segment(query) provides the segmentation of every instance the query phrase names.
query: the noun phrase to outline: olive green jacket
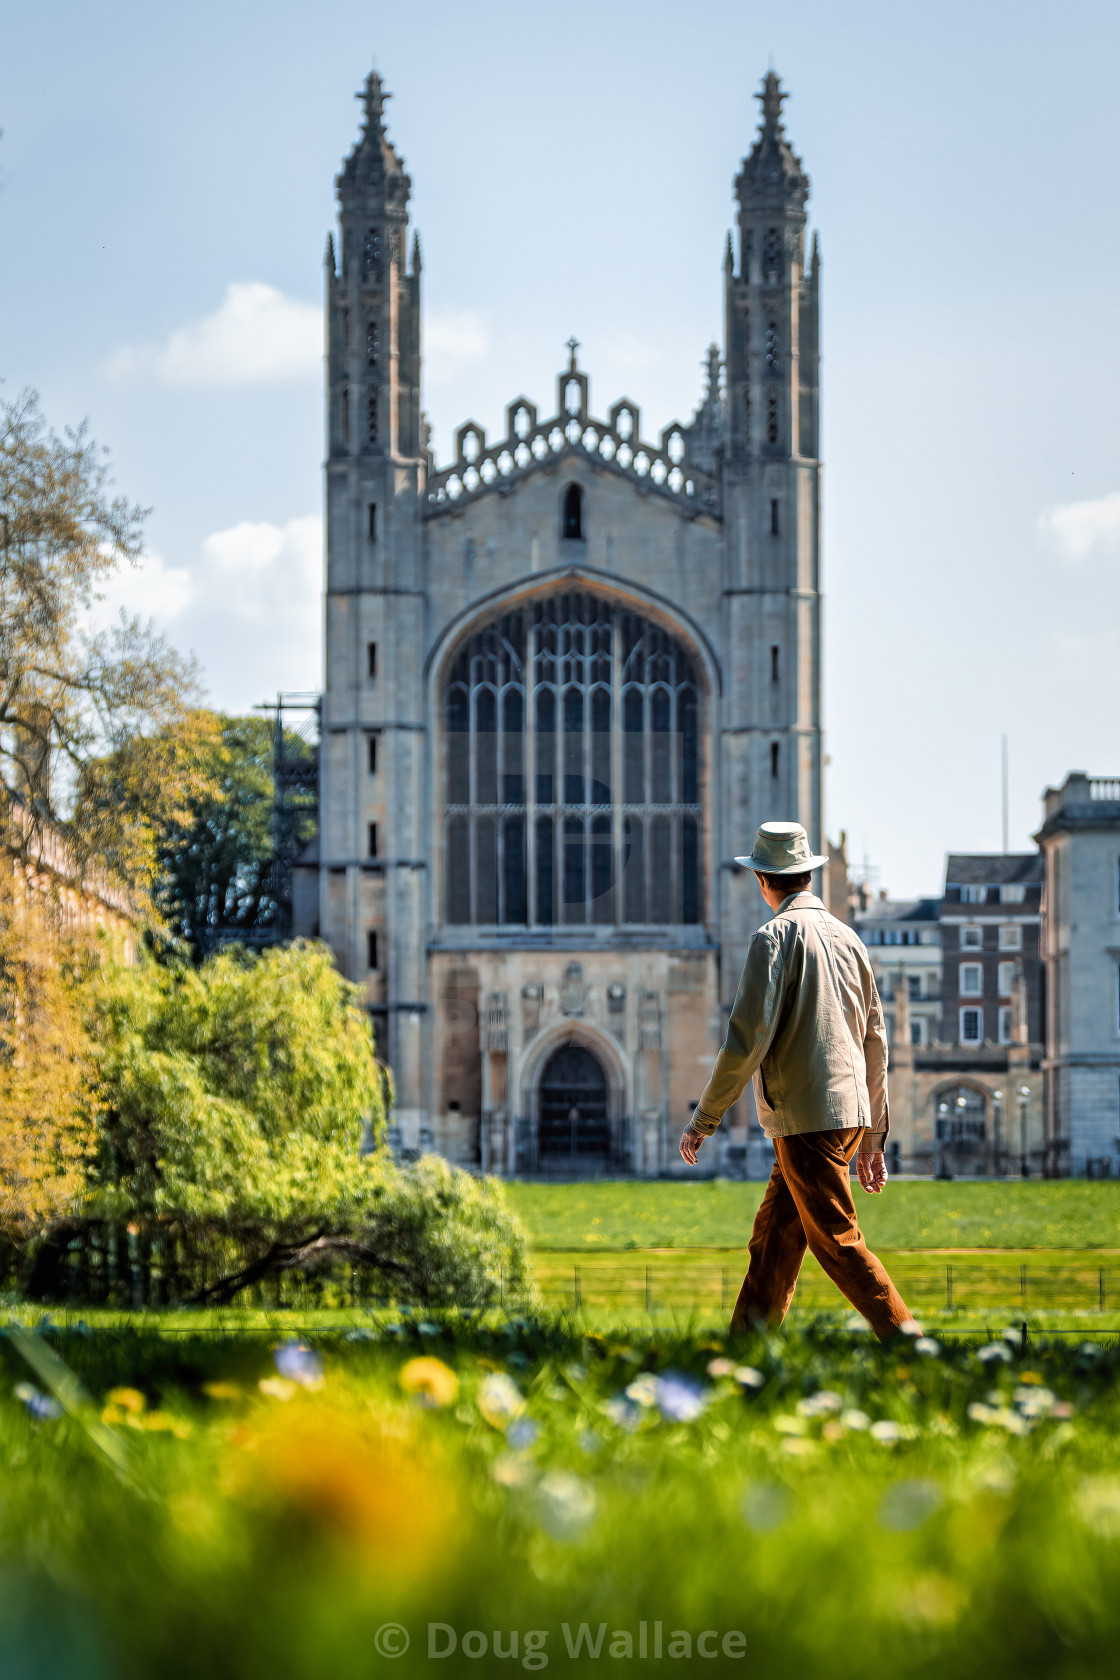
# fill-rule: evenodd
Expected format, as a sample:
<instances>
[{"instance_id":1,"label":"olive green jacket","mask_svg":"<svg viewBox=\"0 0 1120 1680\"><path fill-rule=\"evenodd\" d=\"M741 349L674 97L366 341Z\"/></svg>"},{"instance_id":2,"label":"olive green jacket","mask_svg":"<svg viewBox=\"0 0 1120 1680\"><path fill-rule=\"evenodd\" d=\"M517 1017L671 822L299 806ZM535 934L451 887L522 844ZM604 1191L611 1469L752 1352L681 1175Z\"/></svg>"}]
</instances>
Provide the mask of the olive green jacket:
<instances>
[{"instance_id":1,"label":"olive green jacket","mask_svg":"<svg viewBox=\"0 0 1120 1680\"><path fill-rule=\"evenodd\" d=\"M753 936L723 1045L691 1122L694 1132L710 1136L752 1077L761 1127L769 1137L853 1127L868 1128L859 1146L864 1153L882 1149L889 1126L887 1091L887 1044L883 1013L872 968L863 944L852 929L829 914L821 900L807 891L787 897L773 918Z\"/></svg>"}]
</instances>

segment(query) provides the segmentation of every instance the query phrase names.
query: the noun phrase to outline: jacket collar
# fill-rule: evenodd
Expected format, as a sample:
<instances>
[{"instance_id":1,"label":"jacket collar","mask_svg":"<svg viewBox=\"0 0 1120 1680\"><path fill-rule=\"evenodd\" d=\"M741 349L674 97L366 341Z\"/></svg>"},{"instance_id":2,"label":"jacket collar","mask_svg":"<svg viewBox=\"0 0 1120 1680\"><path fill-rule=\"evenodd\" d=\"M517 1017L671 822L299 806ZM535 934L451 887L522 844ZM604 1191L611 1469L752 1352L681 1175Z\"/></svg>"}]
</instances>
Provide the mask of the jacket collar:
<instances>
[{"instance_id":1,"label":"jacket collar","mask_svg":"<svg viewBox=\"0 0 1120 1680\"><path fill-rule=\"evenodd\" d=\"M780 905L776 914L782 914L792 910L812 909L822 911L826 908L819 897L806 890L789 896Z\"/></svg>"}]
</instances>

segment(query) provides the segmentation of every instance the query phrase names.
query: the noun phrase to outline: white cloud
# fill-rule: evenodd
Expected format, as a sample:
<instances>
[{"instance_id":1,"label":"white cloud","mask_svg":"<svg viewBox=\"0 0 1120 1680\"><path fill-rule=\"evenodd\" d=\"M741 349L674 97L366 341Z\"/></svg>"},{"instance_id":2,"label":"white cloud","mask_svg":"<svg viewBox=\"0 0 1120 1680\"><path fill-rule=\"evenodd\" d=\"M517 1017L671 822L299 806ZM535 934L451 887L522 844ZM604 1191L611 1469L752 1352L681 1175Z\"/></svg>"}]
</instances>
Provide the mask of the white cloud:
<instances>
[{"instance_id":1,"label":"white cloud","mask_svg":"<svg viewBox=\"0 0 1120 1680\"><path fill-rule=\"evenodd\" d=\"M1082 560L1096 554L1120 554L1120 491L1096 499L1057 505L1045 511L1039 518L1039 528L1042 535L1068 560Z\"/></svg>"},{"instance_id":2,"label":"white cloud","mask_svg":"<svg viewBox=\"0 0 1120 1680\"><path fill-rule=\"evenodd\" d=\"M116 379L148 375L174 386L235 386L273 384L321 377L323 348L322 308L286 296L274 287L258 282L231 282L219 307L210 315L172 332L162 345L122 346L106 362L106 374Z\"/></svg>"},{"instance_id":3,"label":"white cloud","mask_svg":"<svg viewBox=\"0 0 1120 1680\"><path fill-rule=\"evenodd\" d=\"M97 626L112 621L121 610L150 620L183 652L193 651L198 657L211 704L225 710L244 711L281 690L314 690L321 686L322 521L318 515L292 519L283 525L246 521L206 536L195 561L171 567L158 555L148 556L140 569L120 573L95 616Z\"/></svg>"}]
</instances>

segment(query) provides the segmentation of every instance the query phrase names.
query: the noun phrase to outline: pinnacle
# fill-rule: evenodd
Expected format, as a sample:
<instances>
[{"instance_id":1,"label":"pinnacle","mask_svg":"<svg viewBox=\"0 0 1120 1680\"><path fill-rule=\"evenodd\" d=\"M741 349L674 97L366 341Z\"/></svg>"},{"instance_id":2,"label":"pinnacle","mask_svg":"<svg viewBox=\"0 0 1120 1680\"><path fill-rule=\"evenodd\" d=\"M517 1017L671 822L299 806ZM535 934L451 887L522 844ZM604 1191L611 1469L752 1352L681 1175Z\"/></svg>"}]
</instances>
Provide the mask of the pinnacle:
<instances>
[{"instance_id":1,"label":"pinnacle","mask_svg":"<svg viewBox=\"0 0 1120 1680\"><path fill-rule=\"evenodd\" d=\"M763 90L754 96L762 104L763 122L763 130L781 134L781 105L788 96L781 88L780 78L771 68L763 80Z\"/></svg>"},{"instance_id":2,"label":"pinnacle","mask_svg":"<svg viewBox=\"0 0 1120 1680\"><path fill-rule=\"evenodd\" d=\"M782 105L787 96L775 71L770 70L763 79L761 92L755 95L762 107L762 122L751 151L736 182L741 202L751 201L757 208L780 209L803 209L809 190L809 180L785 133L781 119Z\"/></svg>"},{"instance_id":3,"label":"pinnacle","mask_svg":"<svg viewBox=\"0 0 1120 1680\"><path fill-rule=\"evenodd\" d=\"M375 69L371 69L362 88L354 97L363 102L364 114L364 130L367 135L371 132L379 136L383 133L383 124L384 102L392 96L384 88L381 77Z\"/></svg>"}]
</instances>

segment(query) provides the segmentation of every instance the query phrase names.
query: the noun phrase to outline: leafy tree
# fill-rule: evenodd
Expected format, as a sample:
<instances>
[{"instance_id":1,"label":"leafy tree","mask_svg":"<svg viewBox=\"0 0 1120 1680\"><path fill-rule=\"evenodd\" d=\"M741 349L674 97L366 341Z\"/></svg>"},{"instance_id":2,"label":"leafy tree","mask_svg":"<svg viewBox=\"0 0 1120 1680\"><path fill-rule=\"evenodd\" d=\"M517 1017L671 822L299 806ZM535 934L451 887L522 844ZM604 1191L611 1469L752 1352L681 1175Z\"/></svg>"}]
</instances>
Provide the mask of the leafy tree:
<instances>
[{"instance_id":1,"label":"leafy tree","mask_svg":"<svg viewBox=\"0 0 1120 1680\"><path fill-rule=\"evenodd\" d=\"M197 682L194 668L137 619L125 617L111 630L96 635L87 630L90 610L115 572L140 561L144 510L108 493L107 455L79 428L60 437L48 429L32 392L12 402L0 402L0 803L4 805L0 845L29 859L41 854L45 833L65 838L76 871L103 868L141 894L148 884L153 860L147 818L103 796L98 767L125 744L177 721Z\"/></svg>"},{"instance_id":2,"label":"leafy tree","mask_svg":"<svg viewBox=\"0 0 1120 1680\"><path fill-rule=\"evenodd\" d=\"M64 936L48 925L49 902L20 887L12 868L0 869L0 1243L9 1249L69 1209L82 1189L95 1138L93 1120L82 1100L91 1068L90 1043L84 1030L80 989L93 959L90 945L79 936Z\"/></svg>"},{"instance_id":3,"label":"leafy tree","mask_svg":"<svg viewBox=\"0 0 1120 1680\"><path fill-rule=\"evenodd\" d=\"M272 927L278 921L280 880L278 849L293 858L315 834L315 804L305 801L284 814L284 832L278 834L273 775L274 725L268 718L194 710L166 731L127 743L98 769L104 794L147 822L153 851L154 902L174 934L186 942L198 962L213 948L217 934ZM314 773L314 749L295 732L285 730L284 749L287 763L303 763Z\"/></svg>"},{"instance_id":4,"label":"leafy tree","mask_svg":"<svg viewBox=\"0 0 1120 1680\"><path fill-rule=\"evenodd\" d=\"M287 832L278 835L274 797L274 724L266 717L212 715L212 726L203 763L204 783L189 804L184 818L162 824L157 837L159 903L173 928L201 955L219 931L270 927L278 914L278 844L296 854L314 835L317 820L313 809L296 809L287 820ZM287 757L311 760L313 749L291 731L284 732Z\"/></svg>"},{"instance_id":5,"label":"leafy tree","mask_svg":"<svg viewBox=\"0 0 1120 1680\"><path fill-rule=\"evenodd\" d=\"M361 1197L363 1180L377 1169L359 1153L368 1124L377 1144L384 1129L383 1083L355 989L339 976L325 947L298 945L268 950L257 959L234 947L218 953L199 970L146 963L118 971L94 990L95 1088L101 1150L93 1181L106 1193L104 1201L148 1221L172 1220L185 1227L237 1225L242 1234L267 1240L300 1233Z\"/></svg>"},{"instance_id":6,"label":"leafy tree","mask_svg":"<svg viewBox=\"0 0 1120 1680\"><path fill-rule=\"evenodd\" d=\"M93 1253L124 1255L130 1241L141 1273L157 1251L171 1295L224 1302L274 1273L327 1268L344 1260L379 1280L379 1291L434 1305L478 1306L523 1297L530 1289L523 1237L504 1205L500 1188L431 1158L399 1171L383 1149L387 1089L356 988L339 976L325 946L298 944L255 955L233 945L197 967L143 963L92 975L88 983L94 1056L89 1102L97 1139L83 1204L54 1222L37 1248L28 1289L42 1299L73 1289L73 1248L84 1249L92 1273Z\"/></svg>"}]
</instances>

